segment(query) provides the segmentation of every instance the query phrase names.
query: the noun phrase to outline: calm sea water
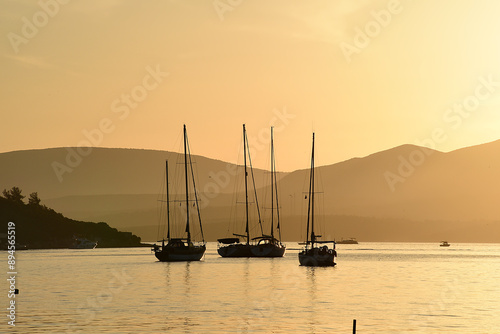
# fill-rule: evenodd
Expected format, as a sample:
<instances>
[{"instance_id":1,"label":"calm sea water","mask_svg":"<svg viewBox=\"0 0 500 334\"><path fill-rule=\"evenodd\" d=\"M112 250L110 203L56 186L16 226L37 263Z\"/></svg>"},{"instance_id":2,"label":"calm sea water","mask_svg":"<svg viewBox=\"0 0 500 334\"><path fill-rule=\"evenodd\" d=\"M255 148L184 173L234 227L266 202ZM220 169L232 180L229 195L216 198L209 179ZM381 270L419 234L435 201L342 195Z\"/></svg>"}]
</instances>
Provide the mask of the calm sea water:
<instances>
[{"instance_id":1,"label":"calm sea water","mask_svg":"<svg viewBox=\"0 0 500 334\"><path fill-rule=\"evenodd\" d=\"M285 257L277 259L226 259L218 257L215 243L209 243L204 261L187 263L159 263L148 248L77 250L33 250L17 252L17 287L21 290L16 299L16 328L8 328L6 316L2 316L1 332L33 333L329 333L352 333L353 318L357 320L357 333L500 333L500 244L453 244L448 248L440 248L438 244L414 243L361 243L357 245L338 245L338 266L334 268L307 268L298 266L298 244L289 243ZM5 273L7 269L6 251L4 252Z\"/></svg>"}]
</instances>

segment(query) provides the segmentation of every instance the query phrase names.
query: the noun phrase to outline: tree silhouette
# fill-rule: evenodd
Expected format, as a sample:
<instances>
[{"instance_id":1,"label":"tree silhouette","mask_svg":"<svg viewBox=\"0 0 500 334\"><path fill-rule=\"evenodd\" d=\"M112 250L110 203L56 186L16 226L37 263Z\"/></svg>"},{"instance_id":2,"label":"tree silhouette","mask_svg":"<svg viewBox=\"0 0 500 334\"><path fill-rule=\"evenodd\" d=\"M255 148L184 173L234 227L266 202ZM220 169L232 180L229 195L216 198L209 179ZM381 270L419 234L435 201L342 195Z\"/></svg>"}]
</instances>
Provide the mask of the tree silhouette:
<instances>
[{"instance_id":1,"label":"tree silhouette","mask_svg":"<svg viewBox=\"0 0 500 334\"><path fill-rule=\"evenodd\" d=\"M41 200L38 196L37 192L34 192L29 195L28 204L28 205L39 206L41 201Z\"/></svg>"},{"instance_id":2,"label":"tree silhouette","mask_svg":"<svg viewBox=\"0 0 500 334\"><path fill-rule=\"evenodd\" d=\"M26 197L22 195L22 191L20 188L16 187L12 187L12 189L8 191L5 188L3 191L3 196L7 199L13 202L21 204L24 204L23 199Z\"/></svg>"}]
</instances>

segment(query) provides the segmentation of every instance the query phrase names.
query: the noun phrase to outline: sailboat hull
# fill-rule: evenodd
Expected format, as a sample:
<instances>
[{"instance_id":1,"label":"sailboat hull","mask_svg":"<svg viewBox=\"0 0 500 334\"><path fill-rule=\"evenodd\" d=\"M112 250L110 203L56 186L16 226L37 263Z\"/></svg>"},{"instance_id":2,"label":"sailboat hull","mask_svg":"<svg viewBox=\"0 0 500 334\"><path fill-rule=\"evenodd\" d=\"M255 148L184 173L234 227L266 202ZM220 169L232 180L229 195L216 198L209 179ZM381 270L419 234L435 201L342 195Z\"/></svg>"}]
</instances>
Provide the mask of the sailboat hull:
<instances>
[{"instance_id":1,"label":"sailboat hull","mask_svg":"<svg viewBox=\"0 0 500 334\"><path fill-rule=\"evenodd\" d=\"M322 247L318 248L314 248L302 251L298 254L300 266L324 267L332 267L336 265L334 261L335 255L335 251L330 249L326 249Z\"/></svg>"},{"instance_id":2,"label":"sailboat hull","mask_svg":"<svg viewBox=\"0 0 500 334\"><path fill-rule=\"evenodd\" d=\"M158 260L162 262L167 262L190 261L199 261L203 256L206 250L206 245L201 245L197 246L193 245L184 247L169 247L168 245L156 251L155 250L155 255Z\"/></svg>"},{"instance_id":3,"label":"sailboat hull","mask_svg":"<svg viewBox=\"0 0 500 334\"><path fill-rule=\"evenodd\" d=\"M230 244L232 245L223 246L218 248L218 254L222 257L250 257L251 255L251 249L252 245L242 244Z\"/></svg>"},{"instance_id":4,"label":"sailboat hull","mask_svg":"<svg viewBox=\"0 0 500 334\"><path fill-rule=\"evenodd\" d=\"M273 244L264 244L262 245L256 245L251 248L251 252L253 257L283 257L283 256L285 252L285 247L281 245Z\"/></svg>"},{"instance_id":5,"label":"sailboat hull","mask_svg":"<svg viewBox=\"0 0 500 334\"><path fill-rule=\"evenodd\" d=\"M218 252L221 257L265 257L269 258L274 257L283 257L285 251L285 247L281 245L263 244L264 245L236 244L224 246L218 248Z\"/></svg>"}]
</instances>

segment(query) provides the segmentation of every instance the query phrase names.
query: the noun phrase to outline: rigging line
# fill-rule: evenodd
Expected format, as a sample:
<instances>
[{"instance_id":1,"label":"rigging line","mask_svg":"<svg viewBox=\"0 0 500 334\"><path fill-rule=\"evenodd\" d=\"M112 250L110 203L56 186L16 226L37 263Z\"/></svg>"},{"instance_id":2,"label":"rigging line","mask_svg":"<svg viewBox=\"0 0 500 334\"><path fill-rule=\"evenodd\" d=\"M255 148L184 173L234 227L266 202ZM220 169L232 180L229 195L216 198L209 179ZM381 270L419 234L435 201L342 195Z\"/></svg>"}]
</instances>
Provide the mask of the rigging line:
<instances>
[{"instance_id":1,"label":"rigging line","mask_svg":"<svg viewBox=\"0 0 500 334\"><path fill-rule=\"evenodd\" d=\"M271 236L274 240L274 207L273 209L274 203L274 186L273 182L274 172L274 160L273 162L274 154L274 149L273 144L274 146L273 135L273 127L271 127L271 158L270 156L271 164L270 162L271 168L271 218Z\"/></svg>"},{"instance_id":2,"label":"rigging line","mask_svg":"<svg viewBox=\"0 0 500 334\"><path fill-rule=\"evenodd\" d=\"M182 155L182 147L183 139L180 138L183 138L183 131L179 131L177 134L175 141L173 142L171 150L169 155L173 154L172 153L180 155Z\"/></svg>"},{"instance_id":3,"label":"rigging line","mask_svg":"<svg viewBox=\"0 0 500 334\"><path fill-rule=\"evenodd\" d=\"M312 153L311 158L311 167L309 181L309 190L308 201L307 218L306 239L306 250L309 243L309 230L310 222L311 202L312 182L313 178L313 174L314 162L313 163L314 155L314 132L313 135Z\"/></svg>"},{"instance_id":4,"label":"rigging line","mask_svg":"<svg viewBox=\"0 0 500 334\"><path fill-rule=\"evenodd\" d=\"M319 187L319 191L316 191L315 194L323 194L320 196L320 204L317 205L316 208L317 213L316 214L317 228L322 235L326 233L328 228L327 223L325 200L323 179L322 168L318 167L315 171L315 188L318 189ZM326 239L329 240L330 238Z\"/></svg>"},{"instance_id":5,"label":"rigging line","mask_svg":"<svg viewBox=\"0 0 500 334\"><path fill-rule=\"evenodd\" d=\"M241 172L243 166L239 164L242 154L241 149L241 145L238 145L238 150L237 159L235 163L235 169L236 167L235 176L235 180L232 194L231 199L231 203L238 203L238 195L240 192L241 184L238 176ZM232 232L239 230L240 227L238 223L238 213L239 213L237 205L231 205L229 212L229 222L227 231L228 235ZM241 137L239 142L243 141Z\"/></svg>"},{"instance_id":6,"label":"rigging line","mask_svg":"<svg viewBox=\"0 0 500 334\"><path fill-rule=\"evenodd\" d=\"M278 200L278 186L276 174L276 160L274 157L274 178L276 201L277 222L277 227L279 235L279 239L281 242L281 233L280 208Z\"/></svg>"},{"instance_id":7,"label":"rigging line","mask_svg":"<svg viewBox=\"0 0 500 334\"><path fill-rule=\"evenodd\" d=\"M255 181L252 164L249 150L248 139L246 140L246 144L248 151L248 157L250 168L252 179L254 191L255 201L257 209L258 218L258 222L261 230L261 235L263 235L263 228L262 224L260 211L258 202L256 184L255 186ZM245 138L246 136L246 131L245 133Z\"/></svg>"},{"instance_id":8,"label":"rigging line","mask_svg":"<svg viewBox=\"0 0 500 334\"><path fill-rule=\"evenodd\" d=\"M238 221L238 214L237 205L235 205L231 204L230 206L228 220L229 218L229 223L227 228L226 235L230 235L232 230L233 231L237 231L239 226L238 227L236 222ZM238 204L238 198L237 194L239 193L238 177L235 177L235 181L233 186L233 190L231 196L231 202L229 203L234 203ZM236 176L239 172L237 171L239 170L241 166L237 165L236 166Z\"/></svg>"},{"instance_id":9,"label":"rigging line","mask_svg":"<svg viewBox=\"0 0 500 334\"><path fill-rule=\"evenodd\" d=\"M316 240L316 236L314 230L314 225L315 215L314 211L315 207L315 203L314 199L315 195L314 189L315 191L315 174L314 153L314 132L313 134L313 138L312 159L312 170L311 168L312 176L312 192L310 198L311 196L311 245L313 249L314 247L314 243Z\"/></svg>"},{"instance_id":10,"label":"rigging line","mask_svg":"<svg viewBox=\"0 0 500 334\"><path fill-rule=\"evenodd\" d=\"M190 163L191 175L193 180L193 184L195 200L197 211L200 227L201 234L203 242L205 242L204 237L203 231L202 224L201 216L198 201L198 199L196 187L194 173L191 155L190 149L188 144L189 161Z\"/></svg>"},{"instance_id":11,"label":"rigging line","mask_svg":"<svg viewBox=\"0 0 500 334\"><path fill-rule=\"evenodd\" d=\"M251 243L250 242L249 226L248 209L248 182L247 163L246 161L247 157L246 148L247 150L246 140L247 140L245 124L243 124L243 134L244 144L243 142L244 148L244 166L245 170L244 174L245 190L245 208L246 222L246 226L245 231L247 235L247 244Z\"/></svg>"},{"instance_id":12,"label":"rigging line","mask_svg":"<svg viewBox=\"0 0 500 334\"><path fill-rule=\"evenodd\" d=\"M171 215L172 235L178 235L182 234L182 222L184 222L185 217L182 211L181 204L185 200L183 192L183 180L182 176L184 172L182 164L181 162L185 156L179 152L183 150L178 146L183 144L178 138L176 141L177 147L177 151L173 152L170 152L167 158L168 160L173 161L173 171L169 174L176 176L171 180L170 188L171 192L175 194L174 199L171 201L174 203L179 203L179 206L175 205L172 210ZM170 165L172 168L172 162Z\"/></svg>"},{"instance_id":13,"label":"rigging line","mask_svg":"<svg viewBox=\"0 0 500 334\"><path fill-rule=\"evenodd\" d=\"M165 232L165 224L163 223L162 225L163 219L163 205L160 203L164 202L162 198L162 194L164 194L165 182L165 177L164 175L160 188L159 193L157 197L157 203L158 201L157 210L158 222L157 235L156 239L157 241L160 237L163 239Z\"/></svg>"},{"instance_id":14,"label":"rigging line","mask_svg":"<svg viewBox=\"0 0 500 334\"><path fill-rule=\"evenodd\" d=\"M186 227L185 231L188 235L187 239L188 243L191 242L191 235L189 225L189 204L188 206L189 200L188 181L187 160L187 136L186 125L184 124L183 133L184 131L184 165L185 185L185 189L186 195L185 193L186 203Z\"/></svg>"},{"instance_id":15,"label":"rigging line","mask_svg":"<svg viewBox=\"0 0 500 334\"><path fill-rule=\"evenodd\" d=\"M314 217L315 219L314 212L314 197L315 193L314 193L316 182L316 171L314 167L314 132L313 134L313 144L312 155L311 164L312 182L311 203L311 247L314 248L314 243L316 240L316 233L314 233Z\"/></svg>"},{"instance_id":16,"label":"rigging line","mask_svg":"<svg viewBox=\"0 0 500 334\"><path fill-rule=\"evenodd\" d=\"M169 187L168 168L168 160L166 160L166 185L167 203L167 240L170 240L170 212L169 193Z\"/></svg>"},{"instance_id":17,"label":"rigging line","mask_svg":"<svg viewBox=\"0 0 500 334\"><path fill-rule=\"evenodd\" d=\"M276 156L274 146L274 137L272 133L272 137L272 168L272 173L273 171L272 180L274 176L274 189L271 189L271 193L273 197L273 191L276 199L276 213L277 223L276 227L278 231L279 240L281 241L281 228L280 213L280 209L278 195L278 185L276 167Z\"/></svg>"}]
</instances>

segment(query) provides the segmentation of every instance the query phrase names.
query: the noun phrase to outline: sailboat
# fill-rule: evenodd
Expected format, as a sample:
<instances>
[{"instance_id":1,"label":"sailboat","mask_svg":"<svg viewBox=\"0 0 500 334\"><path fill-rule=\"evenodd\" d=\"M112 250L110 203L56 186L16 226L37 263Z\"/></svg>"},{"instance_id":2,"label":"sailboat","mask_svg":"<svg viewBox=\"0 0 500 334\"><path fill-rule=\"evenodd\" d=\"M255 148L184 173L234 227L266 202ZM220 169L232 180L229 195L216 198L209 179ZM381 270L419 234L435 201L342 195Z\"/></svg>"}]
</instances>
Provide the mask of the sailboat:
<instances>
[{"instance_id":1,"label":"sailboat","mask_svg":"<svg viewBox=\"0 0 500 334\"><path fill-rule=\"evenodd\" d=\"M161 246L155 245L154 250L156 258L162 262L187 261L199 261L203 256L206 250L206 244L204 240L201 218L198 202L190 152L188 143L186 127L185 124L183 128L184 138L184 165L185 187L186 222L185 231L187 236L171 238L170 214L168 176L168 161L166 161L166 177L167 199L166 203L167 207L167 238L161 240ZM189 179L192 179L194 191L194 199L199 221L202 241L195 244L192 238L191 233L189 205L190 201L189 196ZM190 173L188 173L188 164L190 167Z\"/></svg>"},{"instance_id":2,"label":"sailboat","mask_svg":"<svg viewBox=\"0 0 500 334\"><path fill-rule=\"evenodd\" d=\"M314 231L315 226L314 223L314 211L315 179L314 156L314 141L315 137L313 132L311 164L308 200L308 211L307 222L306 237L305 248L298 254L300 266L316 266L320 267L335 266L336 264L334 261L336 256L335 245L336 245L335 241L319 241L318 239L322 235L316 235ZM327 243L333 243L333 248L329 249L327 245L319 246L319 244L325 244Z\"/></svg>"},{"instance_id":3,"label":"sailboat","mask_svg":"<svg viewBox=\"0 0 500 334\"><path fill-rule=\"evenodd\" d=\"M346 239L343 238L339 241L336 242L336 244L358 244L358 240L357 242L356 238L351 237Z\"/></svg>"},{"instance_id":4,"label":"sailboat","mask_svg":"<svg viewBox=\"0 0 500 334\"><path fill-rule=\"evenodd\" d=\"M225 257L281 257L284 255L286 248L280 241L281 237L279 215L278 197L275 167L273 139L273 130L271 127L271 222L271 227L269 235L264 234L256 192L255 193L256 204L258 216L258 223L260 227L261 235L250 239L249 212L248 187L248 177L247 156L250 163L250 169L255 192L255 184L253 176L253 170L251 165L251 161L245 124L243 124L244 158L245 190L245 235L233 233L234 237L218 239L218 252L220 256ZM279 232L278 238L275 237L274 230L274 199L276 199L277 223L276 228ZM240 243L240 237L246 240Z\"/></svg>"}]
</instances>

